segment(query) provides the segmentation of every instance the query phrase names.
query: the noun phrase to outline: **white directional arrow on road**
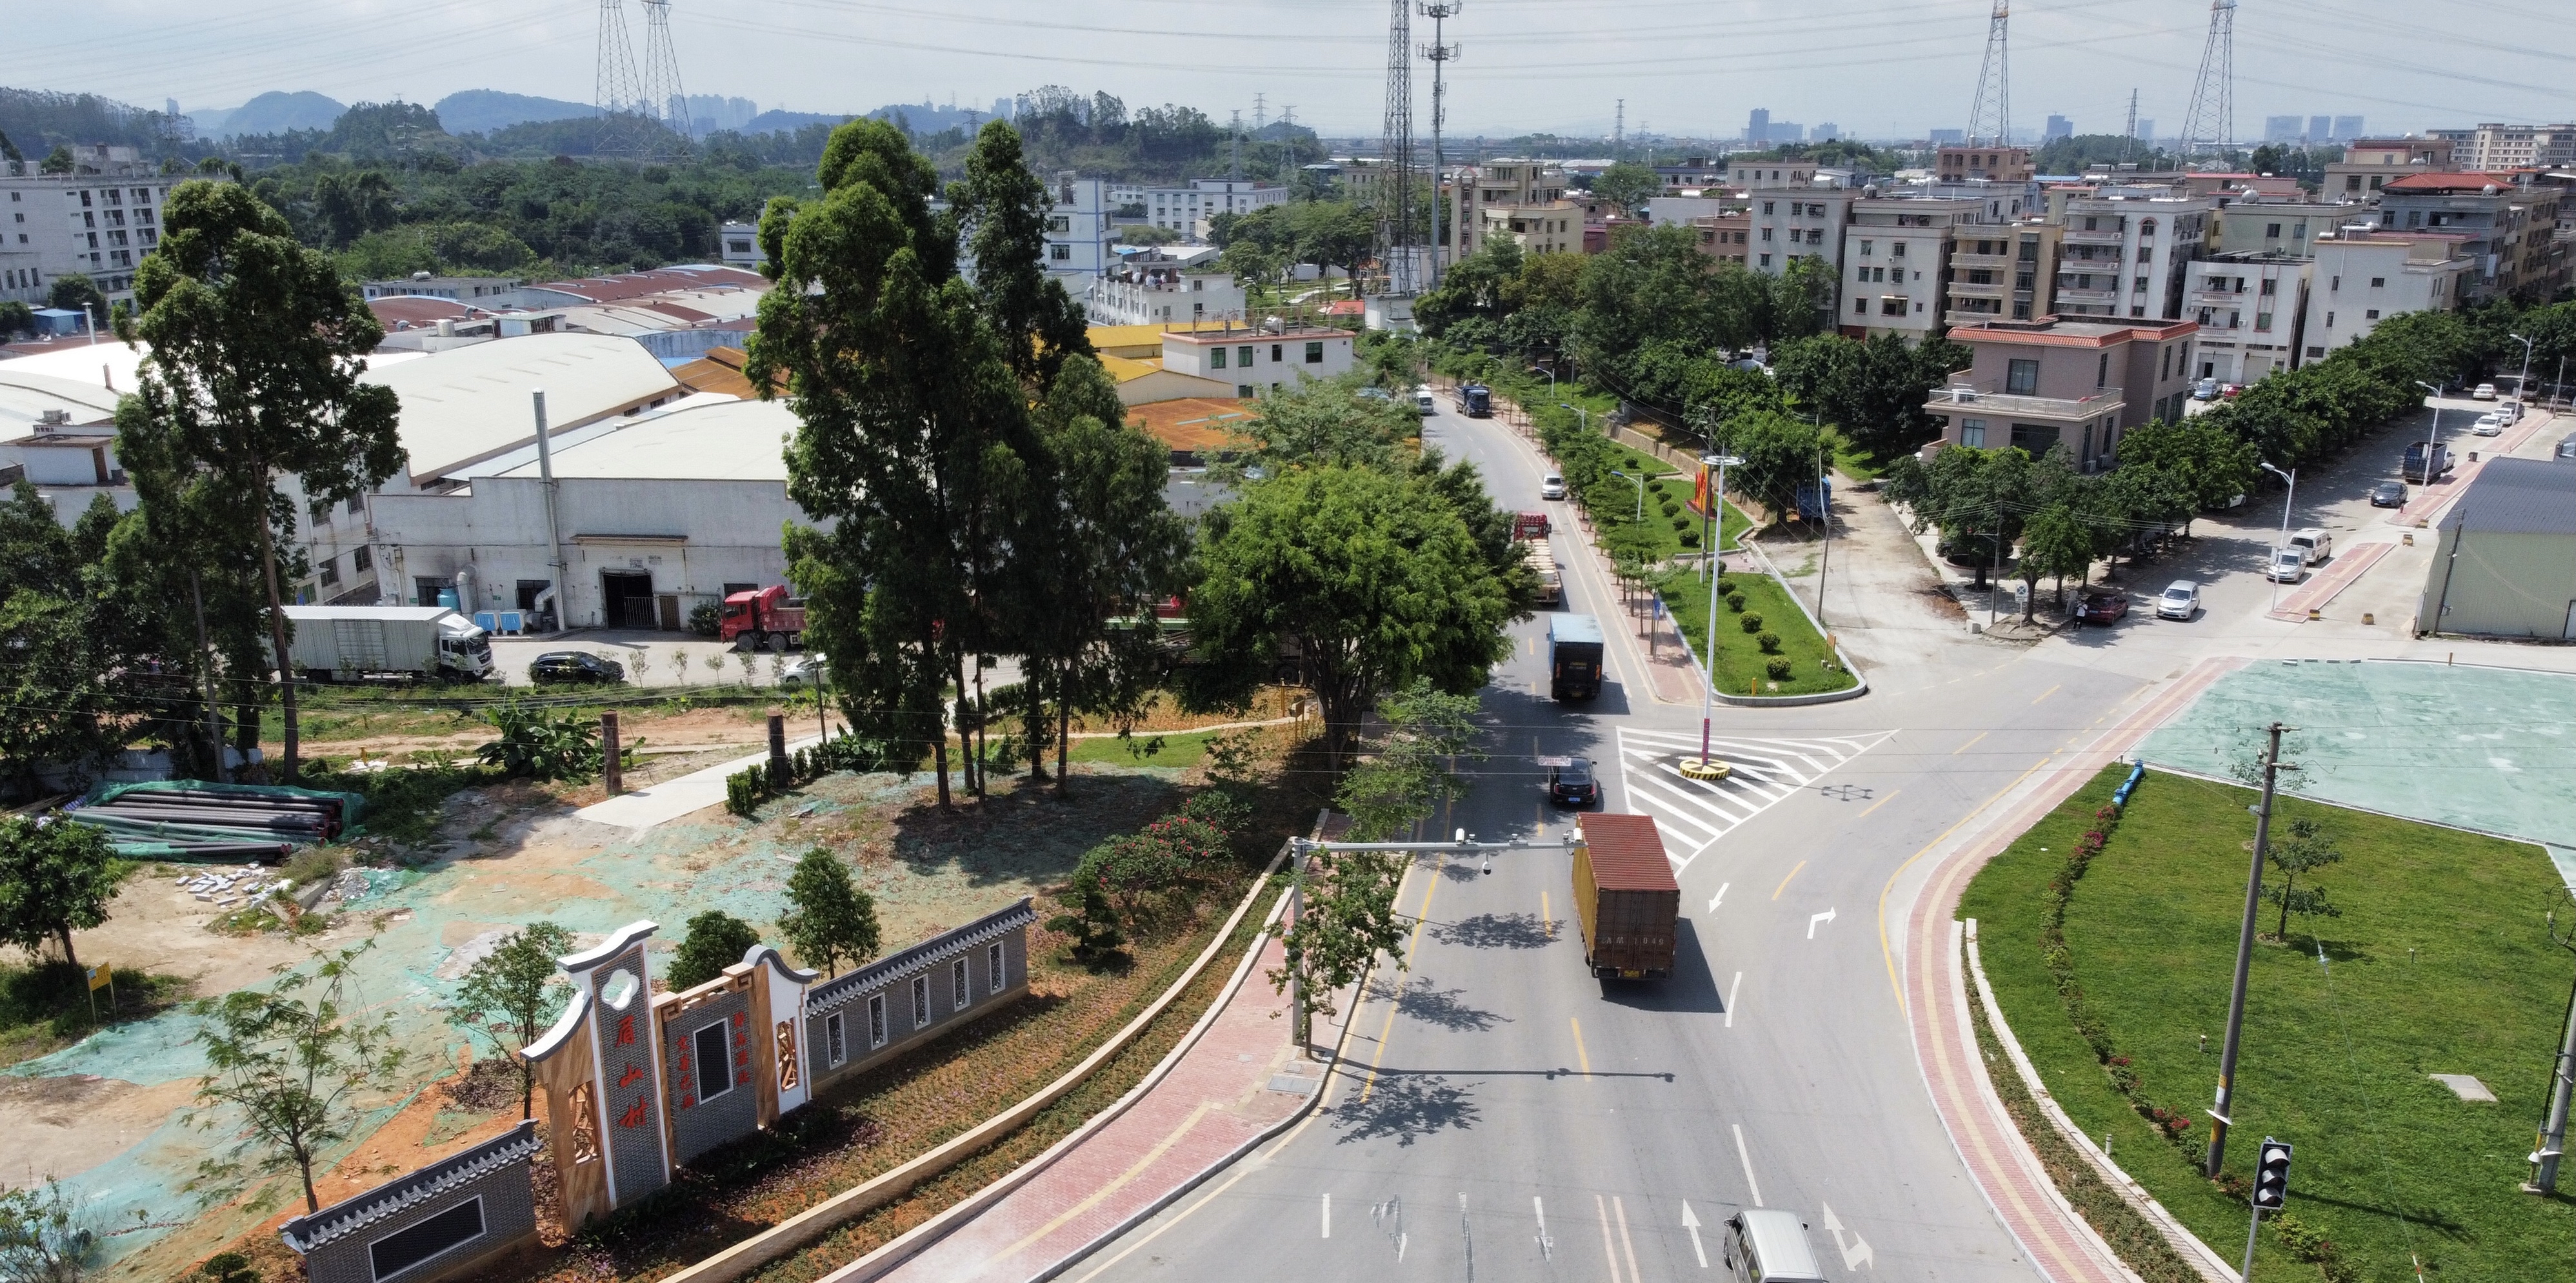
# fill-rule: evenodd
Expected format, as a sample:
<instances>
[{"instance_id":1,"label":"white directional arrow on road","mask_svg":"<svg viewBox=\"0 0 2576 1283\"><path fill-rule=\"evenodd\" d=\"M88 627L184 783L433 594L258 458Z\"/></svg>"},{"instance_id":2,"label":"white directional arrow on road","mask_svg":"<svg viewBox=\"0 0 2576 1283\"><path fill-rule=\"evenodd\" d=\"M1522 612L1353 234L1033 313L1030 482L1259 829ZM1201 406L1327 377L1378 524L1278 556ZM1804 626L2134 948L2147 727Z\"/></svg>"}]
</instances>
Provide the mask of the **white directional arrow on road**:
<instances>
[{"instance_id":1,"label":"white directional arrow on road","mask_svg":"<svg viewBox=\"0 0 2576 1283\"><path fill-rule=\"evenodd\" d=\"M1688 1232L1700 1267L1704 1269L1709 1267L1700 1235L1701 1222L1697 1219L1689 1204L1684 1200L1682 1212L1682 1223Z\"/></svg>"},{"instance_id":2,"label":"white directional arrow on road","mask_svg":"<svg viewBox=\"0 0 2576 1283\"><path fill-rule=\"evenodd\" d=\"M1845 1243L1845 1228L1828 1204L1821 1204L1822 1215L1826 1226L1844 1260L1846 1270L1873 1264L1873 1251L1855 1230L1851 1233L1849 1242Z\"/></svg>"},{"instance_id":3,"label":"white directional arrow on road","mask_svg":"<svg viewBox=\"0 0 2576 1283\"><path fill-rule=\"evenodd\" d=\"M1731 886L1731 882L1723 883L1709 903L1708 908L1711 913L1718 908L1726 892Z\"/></svg>"},{"instance_id":4,"label":"white directional arrow on road","mask_svg":"<svg viewBox=\"0 0 2576 1283\"><path fill-rule=\"evenodd\" d=\"M1836 913L1834 909L1829 909L1811 916L1807 938L1813 940L1816 928L1821 923L1829 923L1834 920Z\"/></svg>"}]
</instances>

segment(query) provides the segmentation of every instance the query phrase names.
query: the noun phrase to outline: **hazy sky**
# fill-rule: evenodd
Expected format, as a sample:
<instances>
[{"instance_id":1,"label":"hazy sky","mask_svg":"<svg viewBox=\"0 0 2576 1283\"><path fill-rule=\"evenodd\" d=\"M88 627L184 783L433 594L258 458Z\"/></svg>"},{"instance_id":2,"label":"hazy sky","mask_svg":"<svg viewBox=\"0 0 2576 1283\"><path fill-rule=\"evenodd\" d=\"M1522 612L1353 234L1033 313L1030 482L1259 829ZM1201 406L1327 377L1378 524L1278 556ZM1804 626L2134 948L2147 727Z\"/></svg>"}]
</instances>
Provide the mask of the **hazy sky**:
<instances>
[{"instance_id":1,"label":"hazy sky","mask_svg":"<svg viewBox=\"0 0 2576 1283\"><path fill-rule=\"evenodd\" d=\"M671 0L685 87L802 111L854 111L927 98L973 106L1045 83L1109 91L1133 107L1173 102L1252 119L1256 93L1329 135L1379 131L1390 0ZM1624 0L1468 0L1447 31L1463 55L1450 65L1449 134L1606 133L1622 97L1630 132L1736 137L1754 106L1799 123L1837 122L1847 135L1910 135L1964 124L1985 43L1989 0ZM264 90L312 89L342 100L433 100L458 89L487 88L591 101L600 5L594 0L103 0L43 5L9 0L7 82L24 87L98 92L138 104L229 108ZM2236 136L2257 139L2266 114L2362 114L2374 133L2499 120L2540 124L2576 118L2576 5L2560 0L2242 0L2234 43ZM2175 133L2184 116L2211 13L2202 0L2026 0L2011 16L2011 114L2017 130L2061 112L2083 132L2118 132L2134 87L2140 115ZM1429 129L1429 66L1417 62L1417 129ZM640 55L643 0L623 0ZM1414 41L1429 41L1428 20L1416 17Z\"/></svg>"}]
</instances>

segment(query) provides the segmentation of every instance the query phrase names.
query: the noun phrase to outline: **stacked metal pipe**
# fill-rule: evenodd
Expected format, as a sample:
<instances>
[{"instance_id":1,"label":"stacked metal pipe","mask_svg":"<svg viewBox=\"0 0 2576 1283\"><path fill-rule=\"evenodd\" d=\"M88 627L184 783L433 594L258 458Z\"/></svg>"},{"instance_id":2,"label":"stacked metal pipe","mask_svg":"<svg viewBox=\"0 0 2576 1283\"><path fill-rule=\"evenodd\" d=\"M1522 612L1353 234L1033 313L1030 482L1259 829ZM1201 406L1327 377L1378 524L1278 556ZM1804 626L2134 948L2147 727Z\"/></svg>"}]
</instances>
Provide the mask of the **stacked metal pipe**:
<instances>
[{"instance_id":1,"label":"stacked metal pipe","mask_svg":"<svg viewBox=\"0 0 2576 1283\"><path fill-rule=\"evenodd\" d=\"M67 809L64 818L102 829L113 839L120 854L136 858L185 859L281 859L295 847L335 840L350 829L359 800L352 795L254 786L182 781L163 784L107 787Z\"/></svg>"}]
</instances>

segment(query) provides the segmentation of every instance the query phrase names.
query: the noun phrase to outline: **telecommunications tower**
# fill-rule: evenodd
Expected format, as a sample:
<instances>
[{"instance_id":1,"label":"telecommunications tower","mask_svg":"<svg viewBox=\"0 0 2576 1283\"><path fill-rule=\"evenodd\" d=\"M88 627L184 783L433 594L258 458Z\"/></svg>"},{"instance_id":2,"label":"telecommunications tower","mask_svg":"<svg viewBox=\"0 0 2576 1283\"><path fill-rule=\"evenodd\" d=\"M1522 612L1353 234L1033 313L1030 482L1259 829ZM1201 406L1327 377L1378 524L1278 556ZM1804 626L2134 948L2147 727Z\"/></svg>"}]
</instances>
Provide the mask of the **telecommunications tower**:
<instances>
[{"instance_id":1,"label":"telecommunications tower","mask_svg":"<svg viewBox=\"0 0 2576 1283\"><path fill-rule=\"evenodd\" d=\"M1422 48L1422 55L1434 64L1431 185L1431 252L1427 288L1437 288L1442 272L1442 262L1455 235L1455 227L1444 234L1443 223L1448 201L1441 187L1446 170L1441 137L1445 116L1445 64L1460 55L1460 46L1442 43L1443 22L1463 9L1463 0L1428 0L1420 6L1420 13L1434 21L1434 41Z\"/></svg>"},{"instance_id":2,"label":"telecommunications tower","mask_svg":"<svg viewBox=\"0 0 2576 1283\"><path fill-rule=\"evenodd\" d=\"M2237 0L2213 0L2206 44L2181 137L2186 154L2216 154L2233 142L2232 101L2232 32Z\"/></svg>"},{"instance_id":3,"label":"telecommunications tower","mask_svg":"<svg viewBox=\"0 0 2576 1283\"><path fill-rule=\"evenodd\" d=\"M1382 138L1378 237L1387 274L1386 292L1406 296L1417 292L1412 179L1413 169L1412 107L1410 74L1414 52L1410 38L1411 0L1392 0Z\"/></svg>"},{"instance_id":4,"label":"telecommunications tower","mask_svg":"<svg viewBox=\"0 0 2576 1283\"><path fill-rule=\"evenodd\" d=\"M1989 35L1965 140L1971 146L1987 145L2004 146L2010 143L2008 95L2008 0L1994 0L1990 17Z\"/></svg>"}]
</instances>

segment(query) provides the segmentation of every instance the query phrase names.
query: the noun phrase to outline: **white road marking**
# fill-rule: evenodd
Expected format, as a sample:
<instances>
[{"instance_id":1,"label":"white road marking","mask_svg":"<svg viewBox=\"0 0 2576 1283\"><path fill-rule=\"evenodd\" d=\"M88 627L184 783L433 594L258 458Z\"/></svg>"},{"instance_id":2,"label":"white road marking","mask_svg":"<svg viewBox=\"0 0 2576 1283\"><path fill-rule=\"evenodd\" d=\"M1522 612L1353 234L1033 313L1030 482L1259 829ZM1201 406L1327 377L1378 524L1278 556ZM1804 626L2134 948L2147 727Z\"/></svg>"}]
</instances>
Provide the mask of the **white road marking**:
<instances>
[{"instance_id":1,"label":"white road marking","mask_svg":"<svg viewBox=\"0 0 2576 1283\"><path fill-rule=\"evenodd\" d=\"M1737 1004L1736 1000L1744 972L1736 972L1730 985L1725 1005L1724 1027L1731 1028Z\"/></svg>"},{"instance_id":2,"label":"white road marking","mask_svg":"<svg viewBox=\"0 0 2576 1283\"><path fill-rule=\"evenodd\" d=\"M1612 1203L1618 1222L1620 1238L1627 1262L1630 1283L1639 1283L1642 1277L1638 1265L1622 1200L1614 1195Z\"/></svg>"},{"instance_id":3,"label":"white road marking","mask_svg":"<svg viewBox=\"0 0 2576 1283\"><path fill-rule=\"evenodd\" d=\"M1727 890L1731 888L1731 882L1723 883L1709 903L1708 910L1713 913L1720 905Z\"/></svg>"},{"instance_id":4,"label":"white road marking","mask_svg":"<svg viewBox=\"0 0 2576 1283\"><path fill-rule=\"evenodd\" d=\"M1617 1246L1612 1233L1611 1217L1603 1196L1596 1194L1596 1208L1601 1222L1605 1253L1609 1268L1611 1283L1621 1283Z\"/></svg>"},{"instance_id":5,"label":"white road marking","mask_svg":"<svg viewBox=\"0 0 2576 1283\"><path fill-rule=\"evenodd\" d=\"M1849 1244L1844 1244L1844 1226L1828 1204L1820 1204L1824 1223L1844 1261L1847 1270L1874 1265L1874 1252L1855 1229L1851 1234Z\"/></svg>"},{"instance_id":6,"label":"white road marking","mask_svg":"<svg viewBox=\"0 0 2576 1283\"><path fill-rule=\"evenodd\" d=\"M1681 776L1677 764L1682 757L1699 755L1702 740L1695 733L1622 729L1618 733L1618 757L1630 811L1652 816L1676 851L1674 862L1678 873L1725 834L1766 809L1811 786L1835 768L1886 741L1894 732L1816 739L1711 738L1709 750L1734 769L1724 781L1700 781Z\"/></svg>"},{"instance_id":7,"label":"white road marking","mask_svg":"<svg viewBox=\"0 0 2576 1283\"><path fill-rule=\"evenodd\" d=\"M1740 1124L1733 1124L1733 1131L1743 1169L1754 1206L1761 1209L1764 1205L1749 1157L1749 1153Z\"/></svg>"},{"instance_id":8,"label":"white road marking","mask_svg":"<svg viewBox=\"0 0 2576 1283\"><path fill-rule=\"evenodd\" d=\"M1552 1239L1546 1228L1543 1201L1541 1197L1533 1195L1533 1204L1537 1225L1537 1241L1542 1250L1543 1259L1552 1261Z\"/></svg>"},{"instance_id":9,"label":"white road marking","mask_svg":"<svg viewBox=\"0 0 2576 1283\"><path fill-rule=\"evenodd\" d=\"M1829 923L1835 919L1835 910L1831 908L1820 913L1811 915L1807 938L1811 940L1815 937L1815 932L1819 923Z\"/></svg>"},{"instance_id":10,"label":"white road marking","mask_svg":"<svg viewBox=\"0 0 2576 1283\"><path fill-rule=\"evenodd\" d=\"M1700 1234L1701 1222L1697 1219L1686 1199L1682 1207L1682 1224L1689 1234L1700 1269L1708 1269L1708 1262Z\"/></svg>"},{"instance_id":11,"label":"white road marking","mask_svg":"<svg viewBox=\"0 0 2576 1283\"><path fill-rule=\"evenodd\" d=\"M1331 1197L1329 1191L1322 1194L1321 1213L1321 1237L1329 1239L1331 1235Z\"/></svg>"}]
</instances>

